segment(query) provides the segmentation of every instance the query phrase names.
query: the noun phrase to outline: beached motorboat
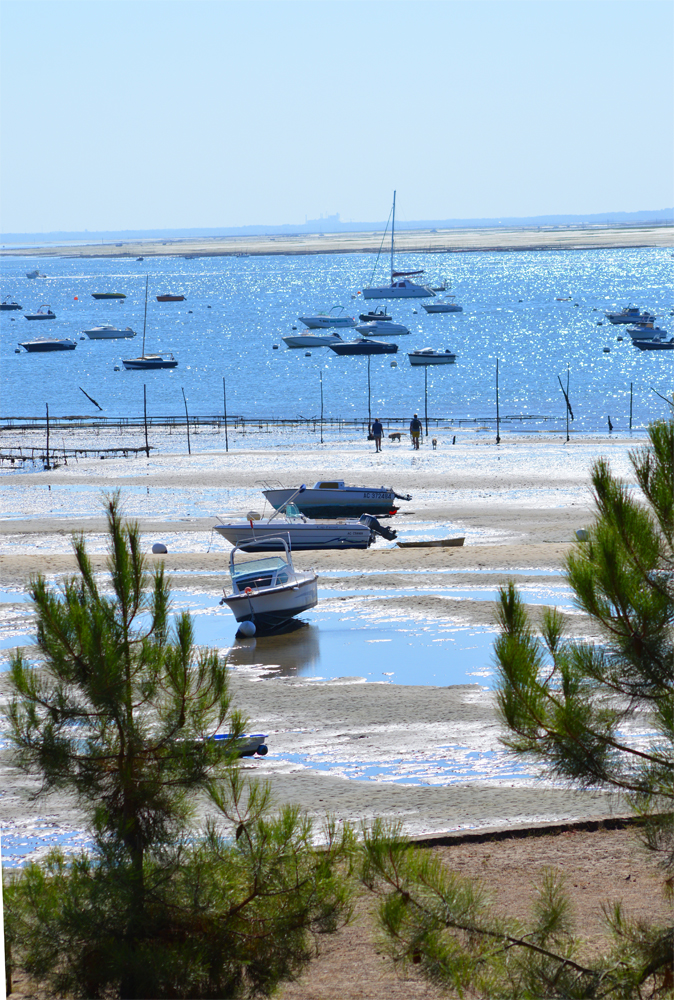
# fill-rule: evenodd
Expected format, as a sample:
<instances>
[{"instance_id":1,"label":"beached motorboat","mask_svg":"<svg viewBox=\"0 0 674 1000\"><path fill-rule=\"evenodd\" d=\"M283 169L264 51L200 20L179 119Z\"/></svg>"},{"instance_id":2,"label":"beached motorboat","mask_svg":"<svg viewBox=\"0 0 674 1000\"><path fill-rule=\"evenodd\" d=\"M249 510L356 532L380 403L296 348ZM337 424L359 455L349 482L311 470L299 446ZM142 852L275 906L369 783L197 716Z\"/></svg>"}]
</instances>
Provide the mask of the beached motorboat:
<instances>
[{"instance_id":1,"label":"beached motorboat","mask_svg":"<svg viewBox=\"0 0 674 1000\"><path fill-rule=\"evenodd\" d=\"M394 270L395 203L396 199L396 193L394 190L392 213L391 244L390 256L391 276L390 285L384 286L363 288L362 292L365 299L423 298L435 296L435 292L428 286L418 284L410 279L424 273L423 269L403 272Z\"/></svg>"},{"instance_id":2,"label":"beached motorboat","mask_svg":"<svg viewBox=\"0 0 674 1000\"><path fill-rule=\"evenodd\" d=\"M37 338L31 341L23 342L18 346L23 347L28 353L40 353L60 351L74 350L77 346L76 342L68 338L60 339Z\"/></svg>"},{"instance_id":3,"label":"beached motorboat","mask_svg":"<svg viewBox=\"0 0 674 1000\"><path fill-rule=\"evenodd\" d=\"M109 324L104 325L81 331L85 335L90 339L95 340L124 339L130 339L136 336L136 332L129 327L122 330L115 327Z\"/></svg>"},{"instance_id":4,"label":"beached motorboat","mask_svg":"<svg viewBox=\"0 0 674 1000\"><path fill-rule=\"evenodd\" d=\"M346 486L343 480L317 481L312 489L299 489L269 488L263 491L263 495L276 510L286 507L288 503L294 503L305 516L318 519L351 518L360 518L362 514L383 515L395 514L398 509L395 505L396 500L411 501L411 495L399 495L389 487L378 487Z\"/></svg>"},{"instance_id":5,"label":"beached motorboat","mask_svg":"<svg viewBox=\"0 0 674 1000\"><path fill-rule=\"evenodd\" d=\"M10 297L8 295L0 304L0 311L6 311L21 310L23 307L15 301L10 301Z\"/></svg>"},{"instance_id":6,"label":"beached motorboat","mask_svg":"<svg viewBox=\"0 0 674 1000\"><path fill-rule=\"evenodd\" d=\"M655 317L647 311L641 312L639 307L626 306L620 312L614 313L608 311L604 314L612 324L640 324L654 321Z\"/></svg>"},{"instance_id":7,"label":"beached motorboat","mask_svg":"<svg viewBox=\"0 0 674 1000\"><path fill-rule=\"evenodd\" d=\"M171 302L184 301L185 299L185 295L166 294L156 296L157 302Z\"/></svg>"},{"instance_id":8,"label":"beached motorboat","mask_svg":"<svg viewBox=\"0 0 674 1000\"><path fill-rule=\"evenodd\" d=\"M395 323L390 320L381 320L379 319L361 323L355 329L362 335L366 337L377 336L389 336L410 335L410 330L402 324Z\"/></svg>"},{"instance_id":9,"label":"beached motorboat","mask_svg":"<svg viewBox=\"0 0 674 1000\"><path fill-rule=\"evenodd\" d=\"M359 316L359 320L365 323L373 321L379 321L384 322L391 321L392 317L386 311L386 309L381 309L377 310L371 310L366 313L361 313Z\"/></svg>"},{"instance_id":10,"label":"beached motorboat","mask_svg":"<svg viewBox=\"0 0 674 1000\"><path fill-rule=\"evenodd\" d=\"M297 615L315 606L318 602L316 573L312 570L301 572L294 570L289 542L280 532L276 537L276 555L263 557L249 558L256 546L254 542L249 539L244 547L237 545L232 549L230 556L230 573L233 589L229 595L225 589L221 602L229 607L238 623L250 622L255 628L246 630L246 634L273 632L280 629ZM265 546L270 539L265 539Z\"/></svg>"},{"instance_id":11,"label":"beached motorboat","mask_svg":"<svg viewBox=\"0 0 674 1000\"><path fill-rule=\"evenodd\" d=\"M173 354L165 352L158 354L146 354L145 347L149 276L146 276L146 286L144 320L143 329L142 353L140 357L133 359L126 359L121 362L127 370L142 370L171 369L177 367L178 363Z\"/></svg>"},{"instance_id":12,"label":"beached motorboat","mask_svg":"<svg viewBox=\"0 0 674 1000\"><path fill-rule=\"evenodd\" d=\"M47 276L39 271L39 269L36 269L30 272L26 272L26 277L29 279L46 278Z\"/></svg>"},{"instance_id":13,"label":"beached motorboat","mask_svg":"<svg viewBox=\"0 0 674 1000\"><path fill-rule=\"evenodd\" d=\"M42 304L35 314L24 314L24 318L31 321L38 320L51 320L56 318L49 304Z\"/></svg>"},{"instance_id":14,"label":"beached motorboat","mask_svg":"<svg viewBox=\"0 0 674 1000\"><path fill-rule=\"evenodd\" d=\"M431 348L426 348L408 353L409 362L412 366L431 365L445 365L455 363L457 355L448 350L442 351L437 351Z\"/></svg>"},{"instance_id":15,"label":"beached motorboat","mask_svg":"<svg viewBox=\"0 0 674 1000\"><path fill-rule=\"evenodd\" d=\"M122 300L126 298L126 295L123 293L111 292L98 292L96 293L92 293L92 297L97 300L109 300L118 299Z\"/></svg>"},{"instance_id":16,"label":"beached motorboat","mask_svg":"<svg viewBox=\"0 0 674 1000\"><path fill-rule=\"evenodd\" d=\"M335 306L327 313L322 313L312 316L302 316L298 317L299 321L303 323L310 329L347 328L353 328L356 324L355 318L346 315L343 306Z\"/></svg>"},{"instance_id":17,"label":"beached motorboat","mask_svg":"<svg viewBox=\"0 0 674 1000\"><path fill-rule=\"evenodd\" d=\"M390 343L374 341L362 338L354 341L344 341L340 344L336 343L329 344L330 349L340 355L350 356L351 355L367 355L397 353L399 345Z\"/></svg>"},{"instance_id":18,"label":"beached motorboat","mask_svg":"<svg viewBox=\"0 0 674 1000\"><path fill-rule=\"evenodd\" d=\"M465 536L454 537L445 539L437 539L414 541L397 541L397 546L404 548L417 548L440 547L459 547L464 545L465 540Z\"/></svg>"},{"instance_id":19,"label":"beached motorboat","mask_svg":"<svg viewBox=\"0 0 674 1000\"><path fill-rule=\"evenodd\" d=\"M285 344L291 349L300 348L328 347L333 343L342 343L344 342L340 334L334 331L323 334L318 334L307 332L297 334L282 338Z\"/></svg>"},{"instance_id":20,"label":"beached motorboat","mask_svg":"<svg viewBox=\"0 0 674 1000\"><path fill-rule=\"evenodd\" d=\"M256 755L264 756L269 752L265 742L269 734L242 734L236 740L232 748L238 757L252 757ZM208 738L216 741L228 741L232 739L232 735L228 733L224 734L216 734Z\"/></svg>"},{"instance_id":21,"label":"beached motorboat","mask_svg":"<svg viewBox=\"0 0 674 1000\"><path fill-rule=\"evenodd\" d=\"M218 523L213 529L232 544L244 549L254 543L256 550L271 551L276 548L275 539L281 533L289 540L291 550L366 549L380 536L392 542L398 534L389 527L380 524L372 514L362 514L359 520L351 519L328 523L320 523L303 515L295 503L288 502L277 511L267 520L263 522L257 512L249 512L248 519L241 522Z\"/></svg>"},{"instance_id":22,"label":"beached motorboat","mask_svg":"<svg viewBox=\"0 0 674 1000\"><path fill-rule=\"evenodd\" d=\"M674 337L669 340L666 340L661 338L649 340L643 340L637 339L633 340L633 345L643 351L674 350Z\"/></svg>"},{"instance_id":23,"label":"beached motorboat","mask_svg":"<svg viewBox=\"0 0 674 1000\"><path fill-rule=\"evenodd\" d=\"M430 314L439 313L458 313L463 311L462 307L452 301L455 296L449 296L445 299L430 303L422 303L422 306L426 312Z\"/></svg>"}]
</instances>

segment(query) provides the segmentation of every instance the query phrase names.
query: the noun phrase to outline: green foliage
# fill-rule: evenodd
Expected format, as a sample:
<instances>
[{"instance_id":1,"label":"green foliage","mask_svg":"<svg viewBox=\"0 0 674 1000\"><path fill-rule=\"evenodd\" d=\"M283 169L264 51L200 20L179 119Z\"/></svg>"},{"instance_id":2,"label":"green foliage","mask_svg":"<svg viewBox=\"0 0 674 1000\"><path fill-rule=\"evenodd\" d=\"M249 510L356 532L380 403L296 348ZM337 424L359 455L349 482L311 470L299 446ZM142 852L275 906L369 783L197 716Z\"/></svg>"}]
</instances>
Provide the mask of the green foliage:
<instances>
[{"instance_id":1,"label":"green foliage","mask_svg":"<svg viewBox=\"0 0 674 1000\"><path fill-rule=\"evenodd\" d=\"M363 883L380 897L378 919L387 951L398 967L416 966L425 977L442 989L455 991L460 997L480 997L486 1000L599 1000L672 995L664 986L672 952L672 929L653 928L627 922L618 907L606 917L611 947L590 964L579 961L577 938L562 878L551 870L544 873L527 923L497 916L491 901L479 885L448 871L432 853L408 845L397 828L377 823L365 835L365 858L361 874Z\"/></svg>"},{"instance_id":2,"label":"green foliage","mask_svg":"<svg viewBox=\"0 0 674 1000\"><path fill-rule=\"evenodd\" d=\"M40 576L30 586L37 619L36 668L19 653L12 660L13 699L9 711L14 764L42 779L42 790L70 790L89 817L93 849L72 859L54 851L43 865L33 864L10 880L7 889L8 928L15 960L54 992L90 998L115 995L123 998L234 997L270 995L281 981L296 976L315 952L315 935L332 931L350 915L349 865L353 850L352 833L328 823L322 837L328 848L315 850L313 824L295 808L272 814L269 787L243 780L236 769L236 743L244 722L231 708L225 663L215 651L195 648L191 617L184 613L169 627L170 591L161 566L149 574L141 550L138 526L122 522L117 494L107 502L110 592L97 582L81 536L73 540L79 573L53 591ZM191 826L199 798L218 816L199 831ZM232 738L216 742L207 738L224 727Z\"/></svg>"}]
</instances>

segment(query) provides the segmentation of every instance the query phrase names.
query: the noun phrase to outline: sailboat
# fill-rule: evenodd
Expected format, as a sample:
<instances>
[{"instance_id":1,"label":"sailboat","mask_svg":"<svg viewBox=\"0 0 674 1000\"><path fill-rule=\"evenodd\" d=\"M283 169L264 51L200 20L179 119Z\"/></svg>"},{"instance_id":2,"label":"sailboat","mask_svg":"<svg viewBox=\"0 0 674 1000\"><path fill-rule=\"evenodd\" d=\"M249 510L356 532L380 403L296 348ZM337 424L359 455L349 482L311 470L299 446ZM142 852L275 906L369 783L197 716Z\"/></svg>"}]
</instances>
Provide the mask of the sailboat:
<instances>
[{"instance_id":1,"label":"sailboat","mask_svg":"<svg viewBox=\"0 0 674 1000\"><path fill-rule=\"evenodd\" d=\"M177 367L178 362L174 357L172 353L150 354L145 354L145 343L147 310L149 274L146 279L145 311L144 315L143 338L142 354L139 358L123 360L122 363L127 370L139 370L168 369Z\"/></svg>"},{"instance_id":2,"label":"sailboat","mask_svg":"<svg viewBox=\"0 0 674 1000\"><path fill-rule=\"evenodd\" d=\"M409 279L424 273L423 269L409 272L395 271L394 266L394 244L396 191L394 191L393 199L390 262L391 266L391 283L387 286L363 288L363 295L365 299L405 298L416 298L435 297L435 292L429 287L419 284Z\"/></svg>"}]
</instances>

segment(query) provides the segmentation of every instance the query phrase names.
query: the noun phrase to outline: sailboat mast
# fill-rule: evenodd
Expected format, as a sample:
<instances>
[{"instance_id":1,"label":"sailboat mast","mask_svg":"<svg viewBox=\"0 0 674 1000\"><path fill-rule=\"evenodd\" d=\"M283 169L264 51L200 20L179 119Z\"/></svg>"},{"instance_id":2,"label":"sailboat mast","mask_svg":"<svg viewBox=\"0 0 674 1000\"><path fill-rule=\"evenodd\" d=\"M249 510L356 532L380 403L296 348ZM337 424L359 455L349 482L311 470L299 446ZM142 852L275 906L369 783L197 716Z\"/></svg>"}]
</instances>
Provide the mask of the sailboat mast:
<instances>
[{"instance_id":1,"label":"sailboat mast","mask_svg":"<svg viewBox=\"0 0 674 1000\"><path fill-rule=\"evenodd\" d=\"M395 213L396 191L394 190L393 200L392 217L391 251L391 282L393 282L394 262L394 241L395 219Z\"/></svg>"},{"instance_id":2,"label":"sailboat mast","mask_svg":"<svg viewBox=\"0 0 674 1000\"><path fill-rule=\"evenodd\" d=\"M149 275L146 275L146 283L145 306L144 317L143 336L142 353L142 357L145 357L145 343L146 327L147 311L148 291Z\"/></svg>"}]
</instances>

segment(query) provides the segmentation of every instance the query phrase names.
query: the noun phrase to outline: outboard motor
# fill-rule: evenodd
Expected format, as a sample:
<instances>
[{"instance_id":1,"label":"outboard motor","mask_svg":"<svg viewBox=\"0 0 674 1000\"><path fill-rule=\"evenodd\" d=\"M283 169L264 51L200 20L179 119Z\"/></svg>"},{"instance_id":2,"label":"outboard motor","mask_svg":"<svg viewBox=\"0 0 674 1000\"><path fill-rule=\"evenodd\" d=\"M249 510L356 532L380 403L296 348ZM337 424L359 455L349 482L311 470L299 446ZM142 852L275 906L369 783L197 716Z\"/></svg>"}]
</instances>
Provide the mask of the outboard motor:
<instances>
[{"instance_id":1,"label":"outboard motor","mask_svg":"<svg viewBox=\"0 0 674 1000\"><path fill-rule=\"evenodd\" d=\"M386 539L391 541L397 538L397 532L387 526L381 525L375 516L370 514L362 514L359 519L359 523L369 526L371 533L371 541L375 540L374 536L377 534Z\"/></svg>"}]
</instances>

